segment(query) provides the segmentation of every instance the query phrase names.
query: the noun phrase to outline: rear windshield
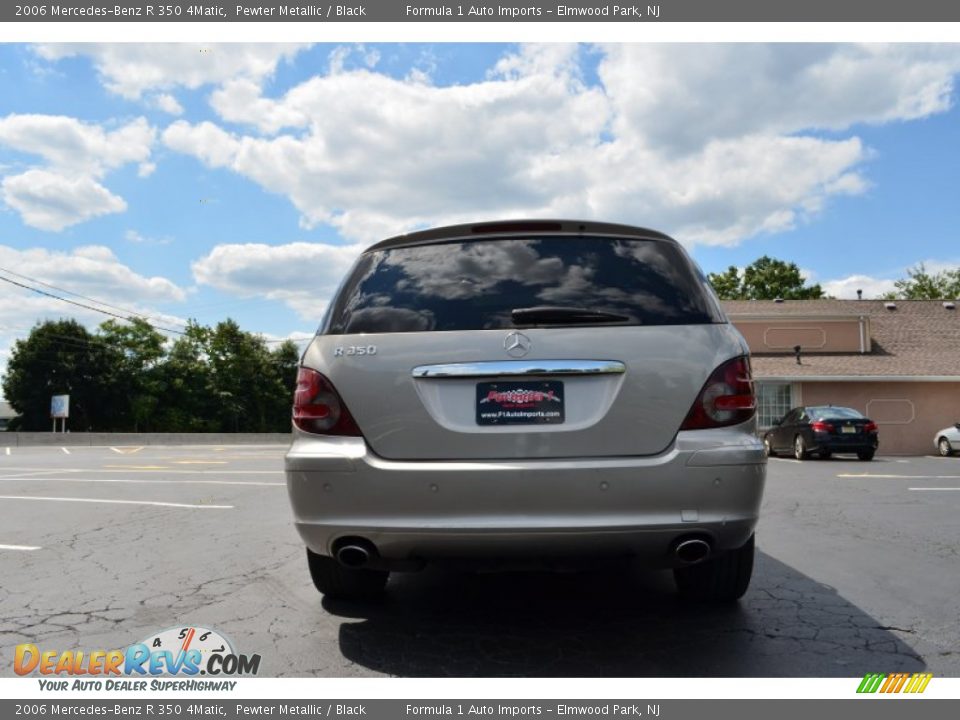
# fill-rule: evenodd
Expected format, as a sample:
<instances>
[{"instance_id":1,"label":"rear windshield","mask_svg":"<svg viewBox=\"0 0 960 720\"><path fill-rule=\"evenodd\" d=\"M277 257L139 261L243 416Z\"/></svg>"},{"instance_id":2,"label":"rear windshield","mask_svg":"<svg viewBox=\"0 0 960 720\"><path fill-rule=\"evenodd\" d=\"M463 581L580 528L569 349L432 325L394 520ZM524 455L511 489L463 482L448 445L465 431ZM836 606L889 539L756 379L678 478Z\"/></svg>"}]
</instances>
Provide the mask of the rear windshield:
<instances>
[{"instance_id":1,"label":"rear windshield","mask_svg":"<svg viewBox=\"0 0 960 720\"><path fill-rule=\"evenodd\" d=\"M544 237L456 242L380 250L363 254L338 294L327 318L326 334L378 333L502 329L531 325L513 322L512 310L544 306L581 309L623 317L614 324L639 325L705 324L725 321L704 289L702 277L683 252L671 243L660 241L582 237Z\"/></svg>"},{"instance_id":2,"label":"rear windshield","mask_svg":"<svg viewBox=\"0 0 960 720\"><path fill-rule=\"evenodd\" d=\"M814 419L862 419L863 415L854 409L843 407L831 407L813 407L808 409L809 415Z\"/></svg>"}]
</instances>

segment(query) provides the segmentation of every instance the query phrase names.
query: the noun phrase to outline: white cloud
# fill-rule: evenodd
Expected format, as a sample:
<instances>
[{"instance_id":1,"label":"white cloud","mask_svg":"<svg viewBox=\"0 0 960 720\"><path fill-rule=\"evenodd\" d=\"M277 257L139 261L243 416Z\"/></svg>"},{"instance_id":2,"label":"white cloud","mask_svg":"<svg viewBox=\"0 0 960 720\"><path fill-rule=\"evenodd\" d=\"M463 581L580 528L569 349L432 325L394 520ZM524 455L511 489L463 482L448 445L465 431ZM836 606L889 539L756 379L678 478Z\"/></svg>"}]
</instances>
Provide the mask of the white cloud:
<instances>
[{"instance_id":1,"label":"white cloud","mask_svg":"<svg viewBox=\"0 0 960 720\"><path fill-rule=\"evenodd\" d=\"M621 44L604 46L605 54L598 71L615 107L615 129L618 137L639 136L652 146L672 152L686 152L718 139L767 134L785 134L812 129L844 130L859 123L878 123L919 118L948 109L954 74L960 69L960 49L952 45L748 44Z\"/></svg>"},{"instance_id":2,"label":"white cloud","mask_svg":"<svg viewBox=\"0 0 960 720\"><path fill-rule=\"evenodd\" d=\"M176 121L163 132L163 141L170 147L180 152L196 156L209 166L222 167L231 162L239 147L239 143L233 136L212 123L208 122L192 125L184 121Z\"/></svg>"},{"instance_id":3,"label":"white cloud","mask_svg":"<svg viewBox=\"0 0 960 720\"><path fill-rule=\"evenodd\" d=\"M955 271L960 269L960 261L952 260L926 259L915 265L911 266L912 269L922 265L926 272L931 275L935 275L947 271ZM906 276L906 269L903 274Z\"/></svg>"},{"instance_id":4,"label":"white cloud","mask_svg":"<svg viewBox=\"0 0 960 720\"><path fill-rule=\"evenodd\" d=\"M167 237L159 238L147 237L135 230L129 228L124 235L124 239L132 243L148 245L162 245L171 243L171 238Z\"/></svg>"},{"instance_id":5,"label":"white cloud","mask_svg":"<svg viewBox=\"0 0 960 720\"><path fill-rule=\"evenodd\" d=\"M35 52L44 59L53 61L68 57L79 56L89 57L97 69L103 83L110 91L130 99L137 99L146 91L184 87L192 89L241 77L260 82L272 75L280 61L289 60L308 45L295 43L217 44L177 43L84 43L80 44L43 44L35 47Z\"/></svg>"},{"instance_id":6,"label":"white cloud","mask_svg":"<svg viewBox=\"0 0 960 720\"><path fill-rule=\"evenodd\" d=\"M192 263L194 278L198 282L241 297L259 296L284 302L307 321L318 322L338 284L362 249L360 245L338 246L321 243L296 242L275 247L263 244L233 244L217 245L209 254Z\"/></svg>"},{"instance_id":7,"label":"white cloud","mask_svg":"<svg viewBox=\"0 0 960 720\"><path fill-rule=\"evenodd\" d=\"M67 227L101 215L120 212L126 210L126 202L89 177L68 178L53 172L41 170L30 170L22 174L5 178L0 185L4 202L19 213L25 224L48 231L60 231Z\"/></svg>"},{"instance_id":8,"label":"white cloud","mask_svg":"<svg viewBox=\"0 0 960 720\"><path fill-rule=\"evenodd\" d=\"M37 248L22 250L0 245L0 268L15 269L17 273L75 292L122 305L142 305L153 302L181 302L187 297L185 291L169 280L158 276L149 277L141 275L122 263L108 247L100 245L81 246L69 252Z\"/></svg>"},{"instance_id":9,"label":"white cloud","mask_svg":"<svg viewBox=\"0 0 960 720\"><path fill-rule=\"evenodd\" d=\"M376 49L368 49L362 44L350 46L338 46L328 54L329 72L335 74L343 71L348 61L357 57L358 62L370 70L379 63L381 55Z\"/></svg>"},{"instance_id":10,"label":"white cloud","mask_svg":"<svg viewBox=\"0 0 960 720\"><path fill-rule=\"evenodd\" d=\"M903 268L891 278L880 278L868 275L858 274L821 283L825 293L838 298L856 298L856 289L862 289L864 299L876 299L889 292L896 292L895 281L899 279L907 279L909 270L918 268L922 265L925 271L930 275L960 269L960 261L954 260L927 259Z\"/></svg>"},{"instance_id":11,"label":"white cloud","mask_svg":"<svg viewBox=\"0 0 960 720\"><path fill-rule=\"evenodd\" d=\"M68 117L30 114L12 114L0 119L0 143L18 151L41 157L44 164L21 173L4 177L0 185L4 202L19 213L25 224L45 230L56 231L101 215L122 212L126 209L126 202L106 188L101 182L107 173L129 163L138 163L138 174L144 178L153 172L155 165L148 161L156 132L142 117L112 131Z\"/></svg>"},{"instance_id":12,"label":"white cloud","mask_svg":"<svg viewBox=\"0 0 960 720\"><path fill-rule=\"evenodd\" d=\"M142 117L112 131L108 131L98 125L84 123L72 117L34 114L12 114L0 119L0 142L18 151L40 156L52 167L64 172L102 176L105 172L133 162L144 162L149 158L156 131Z\"/></svg>"},{"instance_id":13,"label":"white cloud","mask_svg":"<svg viewBox=\"0 0 960 720\"><path fill-rule=\"evenodd\" d=\"M856 299L858 289L863 291L863 299L874 299L879 298L885 294L896 290L893 279L885 279L864 275L851 275L847 277L822 282L821 286L827 295L842 299Z\"/></svg>"},{"instance_id":14,"label":"white cloud","mask_svg":"<svg viewBox=\"0 0 960 720\"><path fill-rule=\"evenodd\" d=\"M174 115L182 115L185 110L173 95L166 93L160 93L154 99L155 106L167 113Z\"/></svg>"},{"instance_id":15,"label":"white cloud","mask_svg":"<svg viewBox=\"0 0 960 720\"><path fill-rule=\"evenodd\" d=\"M230 132L211 122L175 122L162 136L169 148L194 155L209 166L229 169L292 201L306 229L328 223L353 240L368 241L425 225L509 216L586 216L658 227L687 243L734 244L754 234L786 230L822 212L833 198L864 193L871 187L863 168L873 154L851 130L858 124L906 121L943 111L949 106L954 73L960 69L958 46L874 45L617 45L600 47L599 87L584 81L585 50L574 45L524 46L497 62L484 81L445 87L434 87L425 73L411 73L403 80L343 63L354 47L334 50L329 74L308 79L278 97L268 97L254 79L231 79L210 96L219 117L248 129Z\"/></svg>"},{"instance_id":16,"label":"white cloud","mask_svg":"<svg viewBox=\"0 0 960 720\"><path fill-rule=\"evenodd\" d=\"M582 169L570 166L561 178L551 178L542 168L553 157L571 157L592 144L605 123L604 98L600 89L589 89L564 72L487 81L469 86L439 88L400 80L362 70L309 79L278 101L251 102L251 85L230 85L214 96L214 105L232 120L257 123L263 131L272 132L285 126L306 127L308 132L271 138L230 134L210 123L174 123L162 137L172 149L193 154L212 166L227 167L256 181L267 190L287 195L301 213L304 227L332 223L350 238L369 239L443 219L550 211L552 205L581 190Z\"/></svg>"}]
</instances>

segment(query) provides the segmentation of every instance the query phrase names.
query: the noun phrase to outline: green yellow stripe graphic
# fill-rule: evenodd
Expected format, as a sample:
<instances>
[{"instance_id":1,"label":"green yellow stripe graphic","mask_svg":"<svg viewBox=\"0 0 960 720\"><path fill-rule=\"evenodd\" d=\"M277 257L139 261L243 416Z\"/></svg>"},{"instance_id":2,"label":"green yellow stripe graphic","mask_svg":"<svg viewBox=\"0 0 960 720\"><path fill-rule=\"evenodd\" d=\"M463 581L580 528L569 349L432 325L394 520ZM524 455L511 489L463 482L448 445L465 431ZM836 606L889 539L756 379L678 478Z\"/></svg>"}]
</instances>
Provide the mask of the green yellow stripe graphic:
<instances>
[{"instance_id":1,"label":"green yellow stripe graphic","mask_svg":"<svg viewBox=\"0 0 960 720\"><path fill-rule=\"evenodd\" d=\"M881 673L868 673L864 677L857 689L856 693L882 693L886 694L897 693L909 693L916 694L923 693L933 676L932 673L890 673L885 675Z\"/></svg>"}]
</instances>

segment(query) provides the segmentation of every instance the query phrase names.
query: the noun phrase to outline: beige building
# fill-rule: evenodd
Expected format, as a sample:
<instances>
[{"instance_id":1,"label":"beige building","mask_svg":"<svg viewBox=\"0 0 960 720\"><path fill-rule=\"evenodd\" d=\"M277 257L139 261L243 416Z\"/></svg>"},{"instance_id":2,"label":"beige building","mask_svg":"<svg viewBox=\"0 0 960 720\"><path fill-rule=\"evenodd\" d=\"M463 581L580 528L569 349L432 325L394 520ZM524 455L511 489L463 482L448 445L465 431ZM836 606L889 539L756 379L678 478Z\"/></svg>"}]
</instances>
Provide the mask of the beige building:
<instances>
[{"instance_id":1,"label":"beige building","mask_svg":"<svg viewBox=\"0 0 960 720\"><path fill-rule=\"evenodd\" d=\"M880 430L880 455L933 454L935 432L960 421L960 312L952 302L934 301L811 300L807 301L724 301L724 309L751 347L754 376L757 382L760 426L765 429L792 407L803 405L840 405L855 408L878 423Z\"/></svg>"}]
</instances>

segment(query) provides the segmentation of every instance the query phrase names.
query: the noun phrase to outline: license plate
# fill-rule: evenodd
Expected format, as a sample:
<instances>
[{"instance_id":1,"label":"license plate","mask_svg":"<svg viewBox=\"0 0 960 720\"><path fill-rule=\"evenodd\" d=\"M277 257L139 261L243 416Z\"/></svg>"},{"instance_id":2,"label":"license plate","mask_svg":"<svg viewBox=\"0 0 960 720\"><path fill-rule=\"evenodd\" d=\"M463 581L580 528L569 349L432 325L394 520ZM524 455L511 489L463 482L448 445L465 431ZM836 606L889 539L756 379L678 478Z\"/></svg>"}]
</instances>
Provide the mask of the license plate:
<instances>
[{"instance_id":1,"label":"license plate","mask_svg":"<svg viewBox=\"0 0 960 720\"><path fill-rule=\"evenodd\" d=\"M558 381L506 381L504 382L482 382L477 384L476 405L476 421L478 425L560 424L564 422L565 412L563 383Z\"/></svg>"},{"instance_id":2,"label":"license plate","mask_svg":"<svg viewBox=\"0 0 960 720\"><path fill-rule=\"evenodd\" d=\"M841 433L848 434L854 434L857 432L857 428L854 426L841 426Z\"/></svg>"}]
</instances>

